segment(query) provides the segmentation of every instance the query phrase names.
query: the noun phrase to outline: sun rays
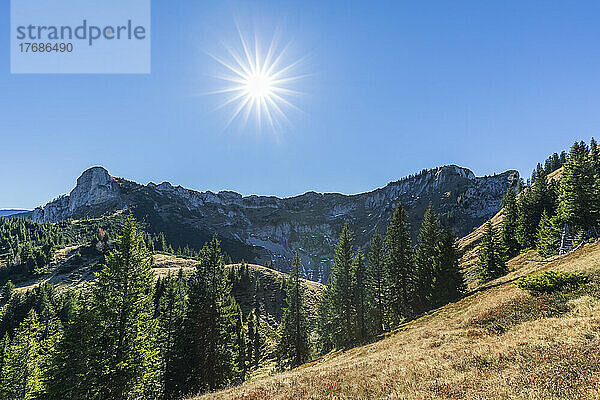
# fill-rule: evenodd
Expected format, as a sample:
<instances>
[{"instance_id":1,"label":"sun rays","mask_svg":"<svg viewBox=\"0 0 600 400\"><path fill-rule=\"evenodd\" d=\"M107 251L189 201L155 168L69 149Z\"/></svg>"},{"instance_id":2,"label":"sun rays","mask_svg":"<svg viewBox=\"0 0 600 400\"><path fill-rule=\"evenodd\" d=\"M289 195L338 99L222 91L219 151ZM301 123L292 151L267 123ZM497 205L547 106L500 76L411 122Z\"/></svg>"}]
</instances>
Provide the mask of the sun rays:
<instances>
[{"instance_id":1,"label":"sun rays","mask_svg":"<svg viewBox=\"0 0 600 400\"><path fill-rule=\"evenodd\" d=\"M226 109L230 112L226 125L227 127L236 121L245 126L253 119L259 129L268 128L274 131L278 131L285 125L291 126L291 122L287 114L291 111L301 111L299 107L294 104L294 98L302 94L297 88L297 82L309 75L298 73L299 68L305 57L298 58L289 63L289 44L281 46L278 35L274 34L268 46L263 50L255 33L252 41L248 40L238 27L239 42L236 47L224 46L224 57L209 54L219 65L223 72L215 76L225 87L210 92L210 94L222 96L222 101L217 108Z\"/></svg>"}]
</instances>

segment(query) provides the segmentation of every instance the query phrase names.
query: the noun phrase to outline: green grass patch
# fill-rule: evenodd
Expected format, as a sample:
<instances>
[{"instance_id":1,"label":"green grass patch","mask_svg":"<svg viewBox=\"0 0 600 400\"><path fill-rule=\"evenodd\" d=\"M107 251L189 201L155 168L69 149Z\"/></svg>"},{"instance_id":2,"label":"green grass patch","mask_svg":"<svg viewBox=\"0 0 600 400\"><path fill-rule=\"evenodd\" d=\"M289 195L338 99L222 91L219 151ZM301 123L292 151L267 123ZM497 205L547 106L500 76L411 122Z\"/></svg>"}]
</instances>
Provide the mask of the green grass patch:
<instances>
[{"instance_id":1,"label":"green grass patch","mask_svg":"<svg viewBox=\"0 0 600 400\"><path fill-rule=\"evenodd\" d=\"M516 283L519 288L535 293L549 293L566 288L576 288L581 284L587 282L588 277L584 273L576 272L578 273L548 271L543 271L541 272L520 278Z\"/></svg>"}]
</instances>

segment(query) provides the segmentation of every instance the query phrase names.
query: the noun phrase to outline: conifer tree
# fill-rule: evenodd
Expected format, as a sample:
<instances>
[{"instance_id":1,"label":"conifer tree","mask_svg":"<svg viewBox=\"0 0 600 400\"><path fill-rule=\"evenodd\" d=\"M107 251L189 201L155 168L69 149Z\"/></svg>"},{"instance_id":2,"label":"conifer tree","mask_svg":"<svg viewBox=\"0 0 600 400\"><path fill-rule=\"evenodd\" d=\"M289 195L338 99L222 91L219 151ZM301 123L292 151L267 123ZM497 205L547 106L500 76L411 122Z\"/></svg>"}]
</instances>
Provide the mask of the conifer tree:
<instances>
[{"instance_id":1,"label":"conifer tree","mask_svg":"<svg viewBox=\"0 0 600 400\"><path fill-rule=\"evenodd\" d=\"M532 175L532 183L520 194L517 205L518 210L517 225L517 238L520 248L524 249L535 247L537 235L537 228L544 210L549 214L554 214L556 206L556 195L547 181L547 174L539 163L537 168Z\"/></svg>"},{"instance_id":2,"label":"conifer tree","mask_svg":"<svg viewBox=\"0 0 600 400\"><path fill-rule=\"evenodd\" d=\"M592 174L596 175L600 173L600 148L594 138L592 138L590 143L589 156L590 161L592 169Z\"/></svg>"},{"instance_id":3,"label":"conifer tree","mask_svg":"<svg viewBox=\"0 0 600 400\"><path fill-rule=\"evenodd\" d=\"M158 354L155 335L157 326L154 318L152 257L145 244L142 236L137 229L133 217L129 216L122 226L122 234L119 238L117 248L110 252L92 290L92 326L94 349L91 362L95 370L88 376L93 379L89 383L100 398L122 399L153 396L156 389L158 374Z\"/></svg>"},{"instance_id":4,"label":"conifer tree","mask_svg":"<svg viewBox=\"0 0 600 400\"><path fill-rule=\"evenodd\" d=\"M571 149L561 178L558 199L559 203L558 208L558 216L561 222L567 224L573 231L581 229L587 229L593 226L595 222L592 217L592 209L594 182L594 168L588 157L588 153L587 146L582 141L581 143L575 142Z\"/></svg>"},{"instance_id":5,"label":"conifer tree","mask_svg":"<svg viewBox=\"0 0 600 400\"><path fill-rule=\"evenodd\" d=\"M589 155L592 170L593 178L592 177L593 182L591 190L591 211L590 209L592 224L595 229L596 227L596 234L598 234L598 228L600 228L600 148L593 137L592 138Z\"/></svg>"},{"instance_id":6,"label":"conifer tree","mask_svg":"<svg viewBox=\"0 0 600 400\"><path fill-rule=\"evenodd\" d=\"M253 353L253 364L257 369L261 361L262 353L262 346L264 341L261 333L260 326L261 326L260 321L260 310L257 306L253 311L254 323L254 333L252 341Z\"/></svg>"},{"instance_id":7,"label":"conifer tree","mask_svg":"<svg viewBox=\"0 0 600 400\"><path fill-rule=\"evenodd\" d=\"M331 272L330 279L330 303L329 308L331 313L332 325L333 329L332 336L333 344L338 348L347 348L352 346L354 342L354 310L352 266L353 262L353 247L352 245L353 239L347 223L343 227L334 254L334 265Z\"/></svg>"},{"instance_id":8,"label":"conifer tree","mask_svg":"<svg viewBox=\"0 0 600 400\"><path fill-rule=\"evenodd\" d=\"M7 357L7 353L9 348L10 342L10 338L7 332L6 334L4 334L1 341L0 342L0 382L1 382L3 374L5 364L6 364Z\"/></svg>"},{"instance_id":9,"label":"conifer tree","mask_svg":"<svg viewBox=\"0 0 600 400\"><path fill-rule=\"evenodd\" d=\"M371 309L373 314L374 332L377 335L381 334L386 329L385 316L385 311L387 303L387 288L386 284L384 256L382 238L378 233L375 233L372 239L369 253L367 274L369 290L369 297L373 303Z\"/></svg>"},{"instance_id":10,"label":"conifer tree","mask_svg":"<svg viewBox=\"0 0 600 400\"><path fill-rule=\"evenodd\" d=\"M255 333L254 322L254 315L252 310L246 317L246 323L248 335L248 339L246 342L246 359L248 363L247 368L252 368L254 360L253 353L253 342Z\"/></svg>"},{"instance_id":11,"label":"conifer tree","mask_svg":"<svg viewBox=\"0 0 600 400\"><path fill-rule=\"evenodd\" d=\"M171 393L175 390L176 384L174 380L174 364L176 356L176 351L175 346L177 337L182 334L183 323L186 312L186 289L181 269L177 276L168 275L163 281L163 293L160 297L157 308L157 312L159 327L158 341L160 348L161 373L163 389L164 393Z\"/></svg>"},{"instance_id":12,"label":"conifer tree","mask_svg":"<svg viewBox=\"0 0 600 400\"><path fill-rule=\"evenodd\" d=\"M480 280L483 282L487 282L503 275L507 272L506 266L499 252L498 246L495 238L496 234L494 229L490 220L488 220L486 224L479 252L478 271Z\"/></svg>"},{"instance_id":13,"label":"conifer tree","mask_svg":"<svg viewBox=\"0 0 600 400\"><path fill-rule=\"evenodd\" d=\"M408 225L406 221L407 215L400 201L394 211L387 230L385 242L386 256L386 275L387 285L389 289L389 301L391 322L397 324L403 319L409 317L412 313L411 307L414 284L413 254Z\"/></svg>"},{"instance_id":14,"label":"conifer tree","mask_svg":"<svg viewBox=\"0 0 600 400\"><path fill-rule=\"evenodd\" d=\"M323 288L321 299L317 307L317 325L316 329L318 338L317 343L317 352L320 354L324 354L334 349L335 346L333 338L334 326L332 315L332 294L330 283Z\"/></svg>"},{"instance_id":15,"label":"conifer tree","mask_svg":"<svg viewBox=\"0 0 600 400\"><path fill-rule=\"evenodd\" d=\"M354 309L356 310L355 335L357 343L361 343L365 342L368 336L367 325L368 306L367 291L367 276L363 253L359 248L356 252L352 268L354 302Z\"/></svg>"},{"instance_id":16,"label":"conifer tree","mask_svg":"<svg viewBox=\"0 0 600 400\"><path fill-rule=\"evenodd\" d=\"M219 242L216 236L201 250L200 261L189 282L187 314L185 318L183 332L177 343L178 357L173 379L176 383L172 393L167 393L168 397L175 397L182 394L199 393L220 388L233 382L240 376L239 361L239 350L236 335L236 322L239 317L239 308L231 293L231 283L224 265L224 256L221 251Z\"/></svg>"},{"instance_id":17,"label":"conifer tree","mask_svg":"<svg viewBox=\"0 0 600 400\"><path fill-rule=\"evenodd\" d=\"M502 200L503 222L500 237L500 244L504 260L506 261L519 253L520 248L517 238L517 220L518 214L516 196L513 189L509 187Z\"/></svg>"},{"instance_id":18,"label":"conifer tree","mask_svg":"<svg viewBox=\"0 0 600 400\"><path fill-rule=\"evenodd\" d=\"M22 322L17 329L12 340L5 351L6 352L5 359L0 380L0 398L8 400L34 399L42 395L45 390L43 379L43 371L41 370L42 358L42 354L40 346L42 335L37 314L34 310L30 310L26 318Z\"/></svg>"},{"instance_id":19,"label":"conifer tree","mask_svg":"<svg viewBox=\"0 0 600 400\"><path fill-rule=\"evenodd\" d=\"M236 344L238 351L238 356L237 360L238 368L240 371L240 380L243 381L247 378L246 377L248 366L246 354L247 334L244 326L243 315L241 311L237 315L235 330L236 334Z\"/></svg>"},{"instance_id":20,"label":"conifer tree","mask_svg":"<svg viewBox=\"0 0 600 400\"><path fill-rule=\"evenodd\" d=\"M310 345L308 337L308 332L306 316L304 311L303 296L303 288L300 279L300 260L299 253L297 252L292 261L291 269L286 282L286 307L284 310L280 326L277 348L279 361L282 366L296 367L309 360L310 354Z\"/></svg>"},{"instance_id":21,"label":"conifer tree","mask_svg":"<svg viewBox=\"0 0 600 400\"><path fill-rule=\"evenodd\" d=\"M423 312L430 308L433 298L434 270L437 255L436 246L438 241L439 229L439 222L431 203L425 212L418 237L418 247L415 255L416 281L415 306L418 312Z\"/></svg>"},{"instance_id":22,"label":"conifer tree","mask_svg":"<svg viewBox=\"0 0 600 400\"><path fill-rule=\"evenodd\" d=\"M538 253L541 257L546 258L556 254L557 253L559 237L559 229L557 225L557 219L549 217L547 213L544 210L538 229L538 236L536 246Z\"/></svg>"},{"instance_id":23,"label":"conifer tree","mask_svg":"<svg viewBox=\"0 0 600 400\"><path fill-rule=\"evenodd\" d=\"M458 301L465 291L465 285L463 276L460 270L459 260L460 256L456 243L456 239L450 229L446 228L441 231L438 237L438 241L436 244L436 257L434 267L434 278L433 285L434 301L433 306L440 306L450 302Z\"/></svg>"},{"instance_id":24,"label":"conifer tree","mask_svg":"<svg viewBox=\"0 0 600 400\"><path fill-rule=\"evenodd\" d=\"M95 331L92 323L93 317L88 299L82 296L81 298L73 298L71 319L65 324L63 336L57 344L57 350L52 360L51 377L48 382L48 389L47 398L53 400L59 400L71 398L78 399L94 398L97 394L96 389L93 385L95 371L100 367L92 365L92 352L100 353L103 349L98 349L94 340Z\"/></svg>"}]
</instances>

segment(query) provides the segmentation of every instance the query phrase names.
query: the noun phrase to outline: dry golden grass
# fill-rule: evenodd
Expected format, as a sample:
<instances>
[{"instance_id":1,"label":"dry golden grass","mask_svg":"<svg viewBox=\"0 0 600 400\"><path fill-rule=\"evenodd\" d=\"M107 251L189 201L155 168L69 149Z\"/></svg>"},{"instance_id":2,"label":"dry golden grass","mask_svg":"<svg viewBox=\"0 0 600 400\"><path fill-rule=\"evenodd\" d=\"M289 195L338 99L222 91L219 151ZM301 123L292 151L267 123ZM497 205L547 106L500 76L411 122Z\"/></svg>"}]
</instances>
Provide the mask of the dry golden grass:
<instances>
[{"instance_id":1,"label":"dry golden grass","mask_svg":"<svg viewBox=\"0 0 600 400\"><path fill-rule=\"evenodd\" d=\"M511 273L482 287L461 301L445 306L402 327L399 331L375 343L343 352L333 353L295 370L248 382L240 386L203 396L196 399L483 399L495 398L510 399L600 399L600 301L595 295L575 294L559 312L548 312L546 308L566 299L558 295L535 298L515 286L514 279L544 269L564 271L596 271L600 269L600 242L585 246L576 252L547 262L541 260L530 251L510 261ZM502 332L495 331L484 325L491 315L506 323Z\"/></svg>"}]
</instances>

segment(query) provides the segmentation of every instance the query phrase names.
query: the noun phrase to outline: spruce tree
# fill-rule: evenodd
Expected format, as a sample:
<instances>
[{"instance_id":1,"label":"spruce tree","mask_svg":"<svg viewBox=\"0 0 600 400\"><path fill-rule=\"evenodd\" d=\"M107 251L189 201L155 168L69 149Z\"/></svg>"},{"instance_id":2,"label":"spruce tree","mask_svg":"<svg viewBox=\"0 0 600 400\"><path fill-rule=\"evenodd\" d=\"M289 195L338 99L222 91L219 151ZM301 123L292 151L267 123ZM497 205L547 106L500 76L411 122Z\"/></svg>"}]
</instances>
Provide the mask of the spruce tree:
<instances>
[{"instance_id":1,"label":"spruce tree","mask_svg":"<svg viewBox=\"0 0 600 400\"><path fill-rule=\"evenodd\" d=\"M535 247L537 235L537 227L544 211L550 214L555 213L556 203L556 195L552 189L554 185L549 185L547 181L547 175L544 169L538 164L537 168L532 175L532 183L524 190L520 194L517 204L518 211L517 222L517 239L520 248L525 249Z\"/></svg>"},{"instance_id":2,"label":"spruce tree","mask_svg":"<svg viewBox=\"0 0 600 400\"><path fill-rule=\"evenodd\" d=\"M354 301L354 308L356 311L355 333L356 343L362 343L366 341L368 336L367 325L368 308L367 275L363 252L359 248L355 255L352 270Z\"/></svg>"},{"instance_id":3,"label":"spruce tree","mask_svg":"<svg viewBox=\"0 0 600 400\"><path fill-rule=\"evenodd\" d=\"M575 142L570 151L560 182L558 201L558 216L561 222L568 224L572 232L581 229L588 229L595 225L592 208L594 183L594 169L591 161L589 160L587 147L582 141L581 143Z\"/></svg>"},{"instance_id":4,"label":"spruce tree","mask_svg":"<svg viewBox=\"0 0 600 400\"><path fill-rule=\"evenodd\" d=\"M559 244L559 237L560 231L557 225L557 219L549 217L547 213L544 210L538 229L538 236L536 246L538 253L541 257L546 258L555 255L557 252Z\"/></svg>"},{"instance_id":5,"label":"spruce tree","mask_svg":"<svg viewBox=\"0 0 600 400\"><path fill-rule=\"evenodd\" d=\"M504 260L506 261L515 256L519 253L520 247L517 238L517 221L518 213L516 197L514 190L510 187L509 187L502 200L503 222L500 237L500 244Z\"/></svg>"},{"instance_id":6,"label":"spruce tree","mask_svg":"<svg viewBox=\"0 0 600 400\"><path fill-rule=\"evenodd\" d=\"M174 380L174 373L176 354L175 346L177 337L182 334L183 323L186 312L186 288L181 269L177 276L169 275L163 280L163 293L158 301L157 312L159 327L158 343L160 347L160 354L161 372L163 391L166 393L171 393L175 390L176 384Z\"/></svg>"},{"instance_id":7,"label":"spruce tree","mask_svg":"<svg viewBox=\"0 0 600 400\"><path fill-rule=\"evenodd\" d=\"M278 358L282 366L287 367L295 367L300 365L309 360L310 354L310 345L308 337L307 319L304 311L303 296L304 291L300 279L300 262L299 253L297 252L292 261L291 269L286 282L286 306L284 310L279 330L279 336L277 346Z\"/></svg>"},{"instance_id":8,"label":"spruce tree","mask_svg":"<svg viewBox=\"0 0 600 400\"><path fill-rule=\"evenodd\" d=\"M465 290L465 285L463 276L460 269L459 261L460 255L456 243L456 239L450 229L446 228L440 232L436 246L436 254L434 268L434 278L433 285L434 301L433 306L438 307L447 303L457 301L463 294Z\"/></svg>"},{"instance_id":9,"label":"spruce tree","mask_svg":"<svg viewBox=\"0 0 600 400\"><path fill-rule=\"evenodd\" d=\"M334 325L332 307L333 302L332 299L332 292L330 284L325 286L322 292L321 299L317 307L317 325L316 330L318 339L317 340L317 352L320 354L324 354L334 349L335 346L333 337L334 329Z\"/></svg>"},{"instance_id":10,"label":"spruce tree","mask_svg":"<svg viewBox=\"0 0 600 400\"><path fill-rule=\"evenodd\" d=\"M254 321L254 333L252 341L253 353L253 365L257 369L263 356L262 351L264 340L261 332L260 313L260 308L256 307L253 311Z\"/></svg>"},{"instance_id":11,"label":"spruce tree","mask_svg":"<svg viewBox=\"0 0 600 400\"><path fill-rule=\"evenodd\" d=\"M158 369L158 349L155 338L157 325L153 315L153 283L152 256L147 249L142 236L137 229L133 217L129 216L122 226L122 234L118 240L117 248L109 253L104 266L97 276L96 282L92 289L92 328L94 349L91 362L94 368L90 383L99 398L124 399L153 396L157 387Z\"/></svg>"},{"instance_id":12,"label":"spruce tree","mask_svg":"<svg viewBox=\"0 0 600 400\"><path fill-rule=\"evenodd\" d=\"M385 256L387 285L389 289L389 301L391 322L396 324L400 322L404 319L412 315L412 300L415 277L414 278L413 257L412 246L407 221L406 223L407 215L400 201L394 211L387 230L385 242L386 255Z\"/></svg>"},{"instance_id":13,"label":"spruce tree","mask_svg":"<svg viewBox=\"0 0 600 400\"><path fill-rule=\"evenodd\" d=\"M486 224L479 251L478 269L479 279L483 282L487 282L503 275L507 272L506 266L499 251L498 245L495 238L496 233L489 219Z\"/></svg>"},{"instance_id":14,"label":"spruce tree","mask_svg":"<svg viewBox=\"0 0 600 400\"><path fill-rule=\"evenodd\" d=\"M64 333L57 345L57 350L52 360L51 377L48 383L48 389L47 398L53 400L59 400L71 398L76 399L90 399L98 397L93 383L99 366L93 367L91 356L93 352L99 353L103 350L96 347L94 327L92 323L93 317L88 299L83 296L74 298L71 318L64 327Z\"/></svg>"},{"instance_id":15,"label":"spruce tree","mask_svg":"<svg viewBox=\"0 0 600 400\"><path fill-rule=\"evenodd\" d=\"M334 254L334 265L331 272L330 279L330 302L329 309L331 313L332 324L333 330L332 334L333 344L338 348L348 348L353 346L355 337L354 320L353 282L352 270L353 258L353 247L352 245L353 239L347 223L343 227Z\"/></svg>"},{"instance_id":16,"label":"spruce tree","mask_svg":"<svg viewBox=\"0 0 600 400\"><path fill-rule=\"evenodd\" d=\"M34 310L30 310L27 316L21 323L15 332L12 340L5 351L5 359L0 378L0 398L10 400L34 399L42 396L45 391L43 379L43 371L41 370L42 356L40 345L42 334L37 314Z\"/></svg>"},{"instance_id":17,"label":"spruce tree","mask_svg":"<svg viewBox=\"0 0 600 400\"><path fill-rule=\"evenodd\" d=\"M598 234L598 228L600 228L600 148L593 137L592 138L589 155L593 177L593 182L590 195L591 195L590 215L593 227L596 228L596 234Z\"/></svg>"},{"instance_id":18,"label":"spruce tree","mask_svg":"<svg viewBox=\"0 0 600 400\"><path fill-rule=\"evenodd\" d=\"M369 292L369 297L373 303L370 309L373 315L374 331L375 335L380 335L386 329L385 312L387 305L387 292L383 246L382 239L378 233L375 233L372 239L369 253L367 273Z\"/></svg>"},{"instance_id":19,"label":"spruce tree","mask_svg":"<svg viewBox=\"0 0 600 400\"><path fill-rule=\"evenodd\" d=\"M238 363L240 350L236 336L236 322L239 317L239 308L231 293L231 284L224 263L224 256L221 251L219 242L216 236L201 250L200 259L195 271L189 282L187 311L183 331L176 344L178 355L173 379L176 383L171 393L167 393L168 397L176 397L183 394L198 393L218 389L234 382L241 375Z\"/></svg>"},{"instance_id":20,"label":"spruce tree","mask_svg":"<svg viewBox=\"0 0 600 400\"><path fill-rule=\"evenodd\" d=\"M1 383L4 369L7 359L7 353L9 348L10 342L10 338L8 334L9 333L5 333L2 338L0 342L0 381Z\"/></svg>"},{"instance_id":21,"label":"spruce tree","mask_svg":"<svg viewBox=\"0 0 600 400\"><path fill-rule=\"evenodd\" d=\"M415 255L416 281L415 306L418 312L423 312L429 309L433 300L434 269L436 262L437 253L436 248L439 232L439 222L431 203L425 212L419 233L417 250Z\"/></svg>"}]
</instances>

